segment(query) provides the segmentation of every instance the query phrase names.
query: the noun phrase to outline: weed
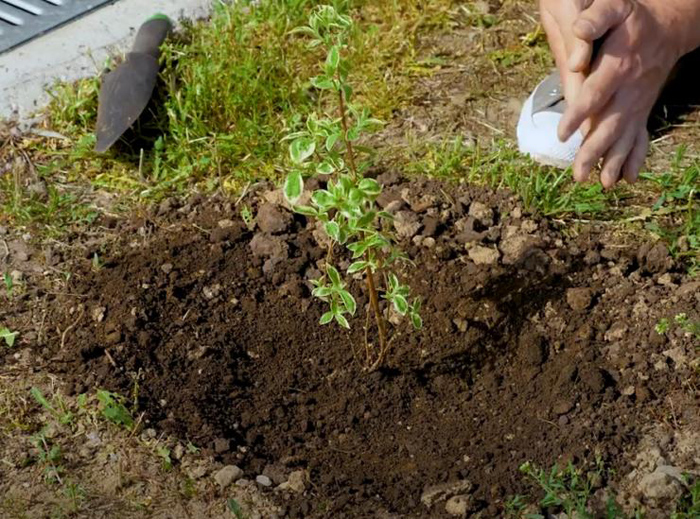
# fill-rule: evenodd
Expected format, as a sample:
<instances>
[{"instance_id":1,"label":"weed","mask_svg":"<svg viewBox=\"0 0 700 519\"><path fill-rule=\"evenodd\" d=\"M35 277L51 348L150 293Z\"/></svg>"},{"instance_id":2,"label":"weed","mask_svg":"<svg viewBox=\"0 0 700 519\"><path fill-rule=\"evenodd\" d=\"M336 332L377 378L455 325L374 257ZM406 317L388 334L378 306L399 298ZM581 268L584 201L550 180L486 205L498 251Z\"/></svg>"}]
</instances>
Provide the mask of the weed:
<instances>
[{"instance_id":1,"label":"weed","mask_svg":"<svg viewBox=\"0 0 700 519\"><path fill-rule=\"evenodd\" d=\"M673 319L673 324L681 328L684 332L689 334L698 339L700 339L700 321L693 321L688 317L686 313L678 313ZM671 330L672 322L667 318L662 318L655 326L655 331L659 334L664 334Z\"/></svg>"},{"instance_id":2,"label":"weed","mask_svg":"<svg viewBox=\"0 0 700 519\"><path fill-rule=\"evenodd\" d=\"M671 515L671 519L697 519L700 515L700 478L698 478L693 482L690 481L687 477L688 491L683 495L675 506L675 510Z\"/></svg>"},{"instance_id":3,"label":"weed","mask_svg":"<svg viewBox=\"0 0 700 519\"><path fill-rule=\"evenodd\" d=\"M466 143L458 137L437 144L419 145L409 148L404 166L407 173L435 176L447 179L464 179L471 183L488 185L495 188L507 188L519 195L528 209L536 210L547 216L574 214L586 214L590 215L603 212L609 205L610 195L603 191L599 184L586 185L572 182L570 171L560 171L538 165L523 156L510 144L504 141L497 142L491 150L484 150L477 146Z\"/></svg>"},{"instance_id":4,"label":"weed","mask_svg":"<svg viewBox=\"0 0 700 519\"><path fill-rule=\"evenodd\" d=\"M243 218L244 223L248 229L248 230L252 231L255 225L255 218L249 206L244 204L240 212L242 220Z\"/></svg>"},{"instance_id":5,"label":"weed","mask_svg":"<svg viewBox=\"0 0 700 519\"><path fill-rule=\"evenodd\" d=\"M244 519L245 515L239 503L233 498L228 498L227 503L228 509L234 514L237 519Z\"/></svg>"},{"instance_id":6,"label":"weed","mask_svg":"<svg viewBox=\"0 0 700 519\"><path fill-rule=\"evenodd\" d=\"M351 252L354 261L347 269L347 275L363 273L378 333L379 349L373 353L367 344L367 367L374 369L380 365L388 350L386 321L379 305L379 290L400 316L408 316L416 329L422 326L419 299L409 303L409 290L389 268L402 254L395 247L390 236L383 231L392 216L379 210L375 202L383 188L376 180L363 176L369 165L358 151L355 144L361 136L382 124L370 115L369 109L352 102L352 89L348 81L349 65L345 58L353 23L350 17L340 14L331 6L322 6L315 10L309 19L309 24L292 31L310 37L309 49L320 48L326 52L321 74L312 78L311 85L327 94L336 115L310 113L304 126L285 137L290 141L289 150L292 166L284 185L284 195L296 212L320 220L330 240L324 276L312 281L315 287L312 294L329 304L329 310L321 316L320 324L327 324L334 321L346 328L350 327L346 315L355 315L357 305L340 273L331 263L335 245L345 246ZM310 195L310 205L297 205L304 191L304 179L318 176L330 177L326 189L317 189ZM384 288L377 287L375 275L384 280Z\"/></svg>"},{"instance_id":7,"label":"weed","mask_svg":"<svg viewBox=\"0 0 700 519\"><path fill-rule=\"evenodd\" d=\"M3 276L3 280L5 287L6 292L8 299L12 298L14 290L14 282L12 277L10 273L6 272L5 272Z\"/></svg>"},{"instance_id":8,"label":"weed","mask_svg":"<svg viewBox=\"0 0 700 519\"><path fill-rule=\"evenodd\" d=\"M69 410L68 406L59 394L55 394L51 402L45 397L41 390L35 387L32 387L30 392L34 399L57 420L63 425L66 425L71 423L74 417L73 413Z\"/></svg>"},{"instance_id":9,"label":"weed","mask_svg":"<svg viewBox=\"0 0 700 519\"><path fill-rule=\"evenodd\" d=\"M71 514L77 513L80 509L86 497L86 492L82 485L79 484L72 481L66 481L63 488L62 492L68 501L68 513Z\"/></svg>"},{"instance_id":10,"label":"weed","mask_svg":"<svg viewBox=\"0 0 700 519\"><path fill-rule=\"evenodd\" d=\"M100 411L104 418L113 423L131 429L134 425L134 421L130 413L124 404L125 398L114 393L104 390L98 390L96 396L100 404Z\"/></svg>"},{"instance_id":11,"label":"weed","mask_svg":"<svg viewBox=\"0 0 700 519\"><path fill-rule=\"evenodd\" d=\"M15 343L16 337L18 336L18 332L13 332L9 329L5 327L0 328L0 339L4 340L7 347L13 347Z\"/></svg>"},{"instance_id":12,"label":"weed","mask_svg":"<svg viewBox=\"0 0 700 519\"><path fill-rule=\"evenodd\" d=\"M103 264L97 252L96 251L93 255L91 262L92 270L95 272L101 271Z\"/></svg>"},{"instance_id":13,"label":"weed","mask_svg":"<svg viewBox=\"0 0 700 519\"><path fill-rule=\"evenodd\" d=\"M62 457L61 450L59 445L52 445L50 439L46 437L47 428L46 427L30 438L30 442L38 450L38 461L44 466L44 477L47 482L52 483L62 483L61 476L64 470L60 464Z\"/></svg>"},{"instance_id":14,"label":"weed","mask_svg":"<svg viewBox=\"0 0 700 519\"><path fill-rule=\"evenodd\" d=\"M157 454L162 460L163 469L167 471L171 470L173 465L171 455L170 449L163 445L159 445L156 450Z\"/></svg>"}]
</instances>

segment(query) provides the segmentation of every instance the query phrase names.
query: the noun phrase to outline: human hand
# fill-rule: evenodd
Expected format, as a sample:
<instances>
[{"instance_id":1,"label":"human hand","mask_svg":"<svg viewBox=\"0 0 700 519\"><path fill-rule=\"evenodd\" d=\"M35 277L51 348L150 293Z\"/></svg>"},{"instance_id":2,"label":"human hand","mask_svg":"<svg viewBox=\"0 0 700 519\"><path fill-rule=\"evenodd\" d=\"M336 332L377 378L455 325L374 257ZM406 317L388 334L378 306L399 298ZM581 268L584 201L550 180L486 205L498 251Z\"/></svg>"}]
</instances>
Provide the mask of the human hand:
<instances>
[{"instance_id":1,"label":"human hand","mask_svg":"<svg viewBox=\"0 0 700 519\"><path fill-rule=\"evenodd\" d=\"M540 11L541 21L561 77L565 98L569 100L573 100L583 84L592 53L592 41L576 37L573 31L574 24L584 10L591 4L593 0L540 0Z\"/></svg>"},{"instance_id":2,"label":"human hand","mask_svg":"<svg viewBox=\"0 0 700 519\"><path fill-rule=\"evenodd\" d=\"M648 148L648 137L646 126L651 110L674 66L680 57L691 50L696 43L700 18L700 1L696 0L596 0L589 8L583 11L572 27L577 38L592 42L606 33L605 40L588 76L562 118L559 128L559 137L564 142L580 127L586 136L574 162L574 178L578 181L587 180L592 169L602 157L601 183L607 188L615 184L622 175L628 182L636 181Z\"/></svg>"}]
</instances>

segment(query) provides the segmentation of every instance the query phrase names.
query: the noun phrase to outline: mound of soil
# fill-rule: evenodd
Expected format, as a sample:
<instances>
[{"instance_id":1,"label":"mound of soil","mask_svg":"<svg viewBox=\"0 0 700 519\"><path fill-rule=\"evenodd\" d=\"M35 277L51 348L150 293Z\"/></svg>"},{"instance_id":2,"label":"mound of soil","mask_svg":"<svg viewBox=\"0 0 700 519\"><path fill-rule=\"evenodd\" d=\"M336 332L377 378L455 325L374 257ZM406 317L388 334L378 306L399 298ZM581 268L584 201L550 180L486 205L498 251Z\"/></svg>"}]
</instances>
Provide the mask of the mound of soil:
<instances>
[{"instance_id":1,"label":"mound of soil","mask_svg":"<svg viewBox=\"0 0 700 519\"><path fill-rule=\"evenodd\" d=\"M311 484L303 494L280 494L289 517L442 517L446 499L459 494L467 512L499 517L506 498L526 489L517 467L528 460L547 468L556 461L601 459L621 474L626 470L625 451L635 445L651 415L664 412L664 398L685 379L683 354L692 348L688 337L657 335L653 324L679 309L697 308L698 285L677 272L665 246L612 247L590 234L580 235L524 213L510 195L428 181L403 182L385 173L386 189L379 201L395 215L402 246L415 263L401 272L423 304L424 329L414 333L406 323L393 328L392 350L383 369L367 374L355 356L365 347L364 313L351 320L352 331L318 324L324 305L311 297L309 279L317 276L326 256L315 224L276 205L279 193L252 193L247 200L257 216L257 227L249 231L230 202L197 200L180 209L166 203L159 226L147 221L124 242L113 247L103 265L74 276L52 329L73 326L57 359L73 375L75 393L101 386L137 397L147 419L164 430L185 437L227 463L239 465L251 479L263 472L278 484L292 471L307 469ZM362 281L351 284L361 310L368 304Z\"/></svg>"}]
</instances>

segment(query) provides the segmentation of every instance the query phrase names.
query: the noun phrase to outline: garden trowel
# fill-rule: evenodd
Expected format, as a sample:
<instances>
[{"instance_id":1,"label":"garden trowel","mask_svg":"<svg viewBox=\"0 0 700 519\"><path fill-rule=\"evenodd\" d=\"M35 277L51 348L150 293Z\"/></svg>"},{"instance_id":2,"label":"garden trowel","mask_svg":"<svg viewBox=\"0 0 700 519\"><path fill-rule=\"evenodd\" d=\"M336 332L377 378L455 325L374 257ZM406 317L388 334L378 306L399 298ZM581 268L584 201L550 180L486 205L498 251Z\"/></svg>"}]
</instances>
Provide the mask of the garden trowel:
<instances>
[{"instance_id":1,"label":"garden trowel","mask_svg":"<svg viewBox=\"0 0 700 519\"><path fill-rule=\"evenodd\" d=\"M107 74L104 78L99 95L96 129L96 143L95 150L100 153L107 151L137 119L146 107L153 93L159 70L160 46L172 28L172 23L168 17L158 13L146 21L138 30L132 51L127 54L125 60L115 69Z\"/></svg>"}]
</instances>

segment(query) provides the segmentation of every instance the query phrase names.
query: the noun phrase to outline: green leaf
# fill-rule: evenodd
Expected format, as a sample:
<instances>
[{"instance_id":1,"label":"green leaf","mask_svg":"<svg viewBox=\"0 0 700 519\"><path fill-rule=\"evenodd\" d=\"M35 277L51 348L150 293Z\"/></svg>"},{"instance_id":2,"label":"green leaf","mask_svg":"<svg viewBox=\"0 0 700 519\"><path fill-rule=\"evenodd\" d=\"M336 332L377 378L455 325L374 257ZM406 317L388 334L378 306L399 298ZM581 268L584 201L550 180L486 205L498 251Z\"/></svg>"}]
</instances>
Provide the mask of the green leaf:
<instances>
[{"instance_id":1,"label":"green leaf","mask_svg":"<svg viewBox=\"0 0 700 519\"><path fill-rule=\"evenodd\" d=\"M358 185L358 189L359 189L369 196L377 196L381 193L382 189L381 185L375 180L370 178L363 178Z\"/></svg>"},{"instance_id":2,"label":"green leaf","mask_svg":"<svg viewBox=\"0 0 700 519\"><path fill-rule=\"evenodd\" d=\"M326 70L334 73L337 69L340 61L340 49L338 45L335 45L329 49L328 54L326 60Z\"/></svg>"},{"instance_id":3,"label":"green leaf","mask_svg":"<svg viewBox=\"0 0 700 519\"><path fill-rule=\"evenodd\" d=\"M412 312L417 313L419 312L421 308L422 302L420 298L415 298L412 307Z\"/></svg>"},{"instance_id":4,"label":"green leaf","mask_svg":"<svg viewBox=\"0 0 700 519\"><path fill-rule=\"evenodd\" d=\"M315 142L308 138L300 138L293 141L289 146L290 157L293 162L297 164L302 164L315 152Z\"/></svg>"},{"instance_id":5,"label":"green leaf","mask_svg":"<svg viewBox=\"0 0 700 519\"><path fill-rule=\"evenodd\" d=\"M330 311L323 314L319 322L322 326L323 325L330 323L334 318L334 313Z\"/></svg>"},{"instance_id":6,"label":"green leaf","mask_svg":"<svg viewBox=\"0 0 700 519\"><path fill-rule=\"evenodd\" d=\"M332 163L328 161L325 161L318 165L318 166L316 170L318 174L324 175L328 175L332 174L335 170Z\"/></svg>"},{"instance_id":7,"label":"green leaf","mask_svg":"<svg viewBox=\"0 0 700 519\"><path fill-rule=\"evenodd\" d=\"M343 301L345 307L351 315L355 314L357 306L356 302L352 295L344 290L340 292L340 296Z\"/></svg>"},{"instance_id":8,"label":"green leaf","mask_svg":"<svg viewBox=\"0 0 700 519\"><path fill-rule=\"evenodd\" d=\"M348 197L350 202L355 205L359 205L364 199L365 197L364 193L360 190L356 188L351 188L349 192L349 196Z\"/></svg>"},{"instance_id":9,"label":"green leaf","mask_svg":"<svg viewBox=\"0 0 700 519\"><path fill-rule=\"evenodd\" d=\"M310 206L295 206L293 210L299 214L301 214L307 216L316 216L318 215L318 211L314 208Z\"/></svg>"},{"instance_id":10,"label":"green leaf","mask_svg":"<svg viewBox=\"0 0 700 519\"><path fill-rule=\"evenodd\" d=\"M343 89L343 93L346 101L350 101L352 97L352 92L353 94L352 88L349 84L345 83L342 87Z\"/></svg>"},{"instance_id":11,"label":"green leaf","mask_svg":"<svg viewBox=\"0 0 700 519\"><path fill-rule=\"evenodd\" d=\"M230 511L235 515L236 519L244 519L244 514L242 509L238 502L232 498L227 499L227 505Z\"/></svg>"},{"instance_id":12,"label":"green leaf","mask_svg":"<svg viewBox=\"0 0 700 519\"><path fill-rule=\"evenodd\" d=\"M336 321L342 326L347 329L350 329L350 326L347 320L342 314L338 313L335 316Z\"/></svg>"},{"instance_id":13,"label":"green leaf","mask_svg":"<svg viewBox=\"0 0 700 519\"><path fill-rule=\"evenodd\" d=\"M9 330L11 329L5 328L0 328L0 338L3 339L8 347L13 347L15 343L15 340L19 332L13 332Z\"/></svg>"},{"instance_id":14,"label":"green leaf","mask_svg":"<svg viewBox=\"0 0 700 519\"><path fill-rule=\"evenodd\" d=\"M369 211L366 213L358 220L357 225L360 228L364 228L370 225L374 220L377 214L375 211Z\"/></svg>"},{"instance_id":15,"label":"green leaf","mask_svg":"<svg viewBox=\"0 0 700 519\"><path fill-rule=\"evenodd\" d=\"M340 137L340 134L336 133L331 133L326 139L325 145L327 151L331 151L337 141Z\"/></svg>"},{"instance_id":16,"label":"green leaf","mask_svg":"<svg viewBox=\"0 0 700 519\"><path fill-rule=\"evenodd\" d=\"M418 330L422 329L423 323L422 319L420 315L416 313L411 313L410 317L413 327Z\"/></svg>"},{"instance_id":17,"label":"green leaf","mask_svg":"<svg viewBox=\"0 0 700 519\"><path fill-rule=\"evenodd\" d=\"M350 141L355 141L359 139L360 135L361 132L359 127L355 126L351 128L350 128L347 133L347 139Z\"/></svg>"},{"instance_id":18,"label":"green leaf","mask_svg":"<svg viewBox=\"0 0 700 519\"><path fill-rule=\"evenodd\" d=\"M394 292L399 285L399 283L398 279L396 275L392 273L388 273L388 279L389 287L391 292Z\"/></svg>"},{"instance_id":19,"label":"green leaf","mask_svg":"<svg viewBox=\"0 0 700 519\"><path fill-rule=\"evenodd\" d=\"M316 288L312 291L312 295L318 298L323 298L327 297L332 293L332 289L329 287L323 286L321 286Z\"/></svg>"},{"instance_id":20,"label":"green leaf","mask_svg":"<svg viewBox=\"0 0 700 519\"><path fill-rule=\"evenodd\" d=\"M356 261L349 266L347 270L348 275L349 274L353 274L362 271L368 266L368 262L366 261Z\"/></svg>"},{"instance_id":21,"label":"green leaf","mask_svg":"<svg viewBox=\"0 0 700 519\"><path fill-rule=\"evenodd\" d=\"M336 199L330 191L324 190L316 190L312 196L312 200L319 208L326 209L334 206Z\"/></svg>"},{"instance_id":22,"label":"green leaf","mask_svg":"<svg viewBox=\"0 0 700 519\"><path fill-rule=\"evenodd\" d=\"M331 265L328 265L326 270L332 283L334 287L339 288L341 287L341 280L340 275L336 268Z\"/></svg>"},{"instance_id":23,"label":"green leaf","mask_svg":"<svg viewBox=\"0 0 700 519\"><path fill-rule=\"evenodd\" d=\"M41 390L35 387L30 388L30 393L37 402L49 411L54 412L53 406L50 404L43 394Z\"/></svg>"},{"instance_id":24,"label":"green leaf","mask_svg":"<svg viewBox=\"0 0 700 519\"><path fill-rule=\"evenodd\" d=\"M292 171L286 178L284 186L284 195L288 202L293 205L299 200L303 191L304 184L302 175L300 171Z\"/></svg>"},{"instance_id":25,"label":"green leaf","mask_svg":"<svg viewBox=\"0 0 700 519\"><path fill-rule=\"evenodd\" d=\"M334 85L332 80L325 77L314 77L311 81L312 86L318 89L323 90L332 89Z\"/></svg>"},{"instance_id":26,"label":"green leaf","mask_svg":"<svg viewBox=\"0 0 700 519\"><path fill-rule=\"evenodd\" d=\"M324 226L325 230L329 237L333 239L338 242L340 242L340 226L334 221L328 221Z\"/></svg>"},{"instance_id":27,"label":"green leaf","mask_svg":"<svg viewBox=\"0 0 700 519\"><path fill-rule=\"evenodd\" d=\"M405 316L409 309L409 305L407 301L404 296L399 295L395 295L392 300L395 308L397 312L403 316Z\"/></svg>"}]
</instances>

